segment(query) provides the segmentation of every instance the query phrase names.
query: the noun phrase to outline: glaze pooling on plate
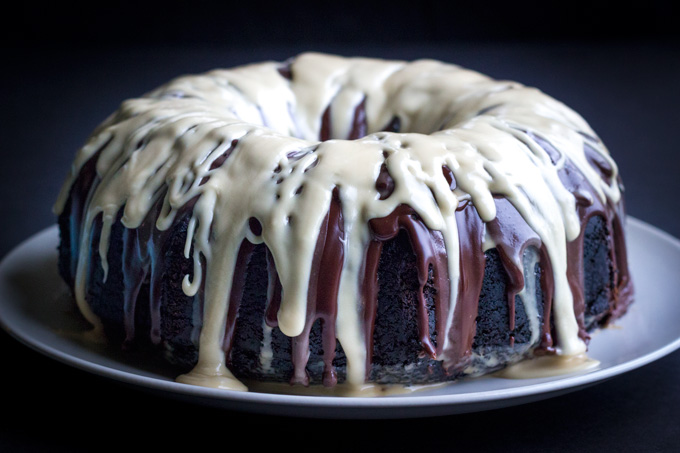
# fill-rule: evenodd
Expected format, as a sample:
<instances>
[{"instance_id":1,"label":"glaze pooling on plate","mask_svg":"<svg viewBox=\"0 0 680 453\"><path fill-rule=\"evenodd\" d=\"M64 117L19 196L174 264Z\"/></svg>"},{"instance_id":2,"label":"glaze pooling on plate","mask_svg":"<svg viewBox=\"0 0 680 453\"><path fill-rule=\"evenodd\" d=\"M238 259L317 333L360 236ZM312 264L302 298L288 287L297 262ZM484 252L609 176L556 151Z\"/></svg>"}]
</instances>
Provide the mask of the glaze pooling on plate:
<instances>
[{"instance_id":1,"label":"glaze pooling on plate","mask_svg":"<svg viewBox=\"0 0 680 453\"><path fill-rule=\"evenodd\" d=\"M578 114L540 91L514 82L498 81L457 66L430 60L409 62L343 57L308 53L284 63L268 62L178 78L140 98L128 100L94 132L77 156L54 209L60 213L79 178L89 179L92 187L76 203L81 210L71 245L78 255L72 277L77 306L97 330L102 326L86 300L88 249L92 234L99 234L99 254L106 278L109 233L119 215L136 257L123 269L133 289L151 274L153 306L153 268L159 248L149 239L170 230L180 211L192 210L184 252L194 263L193 277L184 276L183 288L201 310L198 364L181 381L224 388L244 389L226 366L231 329L230 307L238 303L243 260L255 244L265 243L272 276L267 325L295 338L293 381L305 384L309 333L314 320L324 318L324 385L333 386L337 380L332 362L337 338L347 359L347 383L357 386L364 384L370 362L377 257L383 241L404 229L413 240L422 287L432 267L437 291L437 327L441 340L433 344L421 298L419 329L424 354L441 362L447 373L474 373L470 352L486 246L494 243L514 284L509 286L508 303L513 308L515 296L524 297L524 251L534 246L546 267L546 308L555 321L555 340L549 325L534 325L532 334L541 338L540 350L570 356L585 353L588 336L583 316L582 253L584 227L591 216L602 215L612 232L610 248L615 269L613 315L619 316L630 302L631 286L626 263L618 169L604 145ZM152 316L151 337L158 341L158 315ZM93 228L100 218L101 230Z\"/></svg>"}]
</instances>

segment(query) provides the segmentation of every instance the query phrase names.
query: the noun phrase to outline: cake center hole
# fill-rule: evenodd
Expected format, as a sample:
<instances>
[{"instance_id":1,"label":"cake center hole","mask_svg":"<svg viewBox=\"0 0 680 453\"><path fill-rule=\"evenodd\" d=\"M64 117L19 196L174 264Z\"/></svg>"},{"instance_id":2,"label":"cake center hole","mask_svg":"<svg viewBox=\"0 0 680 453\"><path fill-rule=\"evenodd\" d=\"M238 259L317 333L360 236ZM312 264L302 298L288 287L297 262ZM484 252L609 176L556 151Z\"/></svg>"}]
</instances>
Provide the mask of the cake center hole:
<instances>
[{"instance_id":1,"label":"cake center hole","mask_svg":"<svg viewBox=\"0 0 680 453\"><path fill-rule=\"evenodd\" d=\"M384 131L391 132L401 132L401 120L396 115L385 125L377 131L369 130L366 109L366 97L353 109L348 119L348 124L342 125L334 124L333 121L334 116L333 111L334 107L332 103L327 107L322 116L318 140L325 141L333 139L340 139L355 140L374 132Z\"/></svg>"}]
</instances>

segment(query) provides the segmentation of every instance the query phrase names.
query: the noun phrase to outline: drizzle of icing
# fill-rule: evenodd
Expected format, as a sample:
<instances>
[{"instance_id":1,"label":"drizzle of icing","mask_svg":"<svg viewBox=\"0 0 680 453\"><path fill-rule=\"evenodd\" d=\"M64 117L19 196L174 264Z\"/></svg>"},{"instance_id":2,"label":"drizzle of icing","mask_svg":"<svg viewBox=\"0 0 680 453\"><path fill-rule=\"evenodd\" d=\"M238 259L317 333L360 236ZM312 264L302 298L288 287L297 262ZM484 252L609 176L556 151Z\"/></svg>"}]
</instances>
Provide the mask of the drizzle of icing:
<instances>
[{"instance_id":1,"label":"drizzle of icing","mask_svg":"<svg viewBox=\"0 0 680 453\"><path fill-rule=\"evenodd\" d=\"M578 114L538 90L514 82L496 81L476 72L432 60L408 62L334 56L311 53L299 55L286 65L270 62L180 77L140 98L128 100L96 130L77 156L54 209L61 213L76 183L88 188L83 199L77 199L73 243L79 257L72 271L78 307L97 330L102 327L86 301L89 240L99 230L99 254L106 279L108 238L117 217L128 230L129 253L139 256L131 275L147 275L161 249L141 233L143 223L167 232L182 212L191 213L184 254L193 260L193 273L183 278L184 293L203 298L198 363L193 371L178 378L180 382L244 390L227 366L231 320L239 302L239 265L254 244L266 244L271 275L267 324L294 338L295 382L306 383L307 338L312 325L319 317L324 320L326 385L335 385L332 362L336 337L347 357L347 384L363 387L370 361L370 320L380 242L405 228L418 250L421 289L432 265L438 286L437 321L442 340L432 345L421 301L420 335L425 353L441 361L447 371L464 369L468 365L484 261L483 250L496 245L512 279L508 302L514 311L515 295L524 296L523 250L530 244L540 249L547 315L554 317L556 341L552 343L550 326L543 327L541 348L574 357L586 352L578 274L573 261L586 217L607 211L621 254L614 257L621 273L617 288L628 289L617 166L589 126ZM511 219L517 228L511 231L498 225ZM324 297L316 292L318 284L331 289ZM141 281L132 279L128 281L133 295ZM393 225L381 232L380 222ZM539 335L535 322L531 336ZM84 171L90 183L81 180Z\"/></svg>"},{"instance_id":2,"label":"drizzle of icing","mask_svg":"<svg viewBox=\"0 0 680 453\"><path fill-rule=\"evenodd\" d=\"M495 376L510 379L527 379L549 377L592 370L598 367L600 362L590 358L585 354L575 354L577 355L565 356L555 355L538 357L516 363L500 371L494 373Z\"/></svg>"}]
</instances>

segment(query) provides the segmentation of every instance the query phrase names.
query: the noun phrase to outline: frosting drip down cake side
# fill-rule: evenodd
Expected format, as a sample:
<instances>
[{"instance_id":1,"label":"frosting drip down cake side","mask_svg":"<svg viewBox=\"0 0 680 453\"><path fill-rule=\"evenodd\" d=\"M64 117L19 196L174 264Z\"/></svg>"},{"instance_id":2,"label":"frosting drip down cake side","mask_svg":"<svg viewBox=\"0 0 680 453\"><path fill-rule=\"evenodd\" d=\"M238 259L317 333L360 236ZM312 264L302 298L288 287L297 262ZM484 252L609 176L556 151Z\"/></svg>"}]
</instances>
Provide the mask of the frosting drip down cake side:
<instances>
[{"instance_id":1,"label":"frosting drip down cake side","mask_svg":"<svg viewBox=\"0 0 680 453\"><path fill-rule=\"evenodd\" d=\"M297 385L360 388L368 383L410 385L441 382L484 374L536 356L575 357L586 353L591 331L624 314L633 297L626 256L622 188L617 167L605 146L580 115L539 90L434 60L396 61L306 53L285 62L267 62L179 77L143 96L127 101L97 128L78 153L55 206L61 231L60 271L94 333L129 348L152 345L177 366L179 382L245 391L247 382L289 382Z\"/></svg>"}]
</instances>

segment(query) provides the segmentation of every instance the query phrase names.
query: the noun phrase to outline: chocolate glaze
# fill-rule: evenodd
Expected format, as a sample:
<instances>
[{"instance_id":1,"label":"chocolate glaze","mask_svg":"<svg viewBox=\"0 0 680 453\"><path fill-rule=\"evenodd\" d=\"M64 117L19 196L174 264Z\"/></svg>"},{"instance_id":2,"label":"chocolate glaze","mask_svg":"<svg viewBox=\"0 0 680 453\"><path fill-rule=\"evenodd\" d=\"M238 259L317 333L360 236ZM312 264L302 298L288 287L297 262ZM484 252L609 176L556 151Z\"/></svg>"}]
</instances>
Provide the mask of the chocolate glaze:
<instances>
[{"instance_id":1,"label":"chocolate glaze","mask_svg":"<svg viewBox=\"0 0 680 453\"><path fill-rule=\"evenodd\" d=\"M344 240L344 230L339 196L336 188L333 193L328 213L321 228L314 257L309 289L306 321L304 330L302 334L292 339L294 374L290 382L309 385L309 378L306 369L310 349L309 340L311 330L317 319L321 321L324 369L323 376L323 384L330 387L337 383L337 376L332 364L335 355L336 343L335 324L337 312L337 307L336 303L344 254L343 244Z\"/></svg>"},{"instance_id":2,"label":"chocolate glaze","mask_svg":"<svg viewBox=\"0 0 680 453\"><path fill-rule=\"evenodd\" d=\"M80 237L84 213L86 209L88 194L98 185L98 178L96 172L96 164L101 151L106 145L97 151L85 164L82 168L72 187L66 209L71 215L67 217L61 216L62 222L68 222L69 223L60 225L62 232L69 232L61 235L60 250L62 254L67 253L74 258L69 261L67 266L60 266L60 274L70 287L74 287L77 263L77 257L79 253Z\"/></svg>"},{"instance_id":3,"label":"chocolate glaze","mask_svg":"<svg viewBox=\"0 0 680 453\"><path fill-rule=\"evenodd\" d=\"M135 341L137 302L140 290L144 284L148 284L148 305L150 324L148 336L152 344L158 345L161 341L163 282L165 275L166 255L168 251L168 238L173 229L160 230L155 227L155 222L161 211L164 198L161 194L146 218L138 228L132 229L124 228L123 235L122 272L124 283L124 319L126 336L125 341L126 347ZM196 201L192 199L179 213L180 218L187 215Z\"/></svg>"},{"instance_id":4,"label":"chocolate glaze","mask_svg":"<svg viewBox=\"0 0 680 453\"><path fill-rule=\"evenodd\" d=\"M417 316L419 336L424 353L434 359L438 356L437 347L432 343L426 302L424 294L424 288L428 280L429 270L433 268L436 290L437 331L443 331L443 321L448 310L449 288L446 254L443 240L439 232L429 230L411 207L402 204L389 216L379 219L372 219L370 223L373 241L367 252L367 262L371 265L366 267L366 273L363 279L364 293L368 297L378 292L377 269L375 263L379 258L382 245L386 241L394 239L401 230L406 231L412 248L416 256L418 275L418 280L420 287L418 302ZM367 330L367 338L372 340L372 330ZM368 351L372 351L372 345L368 345ZM375 311L375 306L370 308ZM370 318L375 316L371 313Z\"/></svg>"},{"instance_id":5,"label":"chocolate glaze","mask_svg":"<svg viewBox=\"0 0 680 453\"><path fill-rule=\"evenodd\" d=\"M476 210L470 203L463 203L456 212L456 218L459 232L460 250L460 275L457 301L454 314L454 322L452 329L448 332L451 348L443 365L448 372L455 373L462 371L469 363L475 332L476 322L480 292L484 275L485 259L482 249L482 245L484 237L484 228L483 223Z\"/></svg>"},{"instance_id":6,"label":"chocolate glaze","mask_svg":"<svg viewBox=\"0 0 680 453\"><path fill-rule=\"evenodd\" d=\"M357 139L363 137L367 134L368 130L367 120L365 108L366 98L365 98L359 103L355 109L354 114L354 118L352 124L352 128L348 136L348 140Z\"/></svg>"}]
</instances>

